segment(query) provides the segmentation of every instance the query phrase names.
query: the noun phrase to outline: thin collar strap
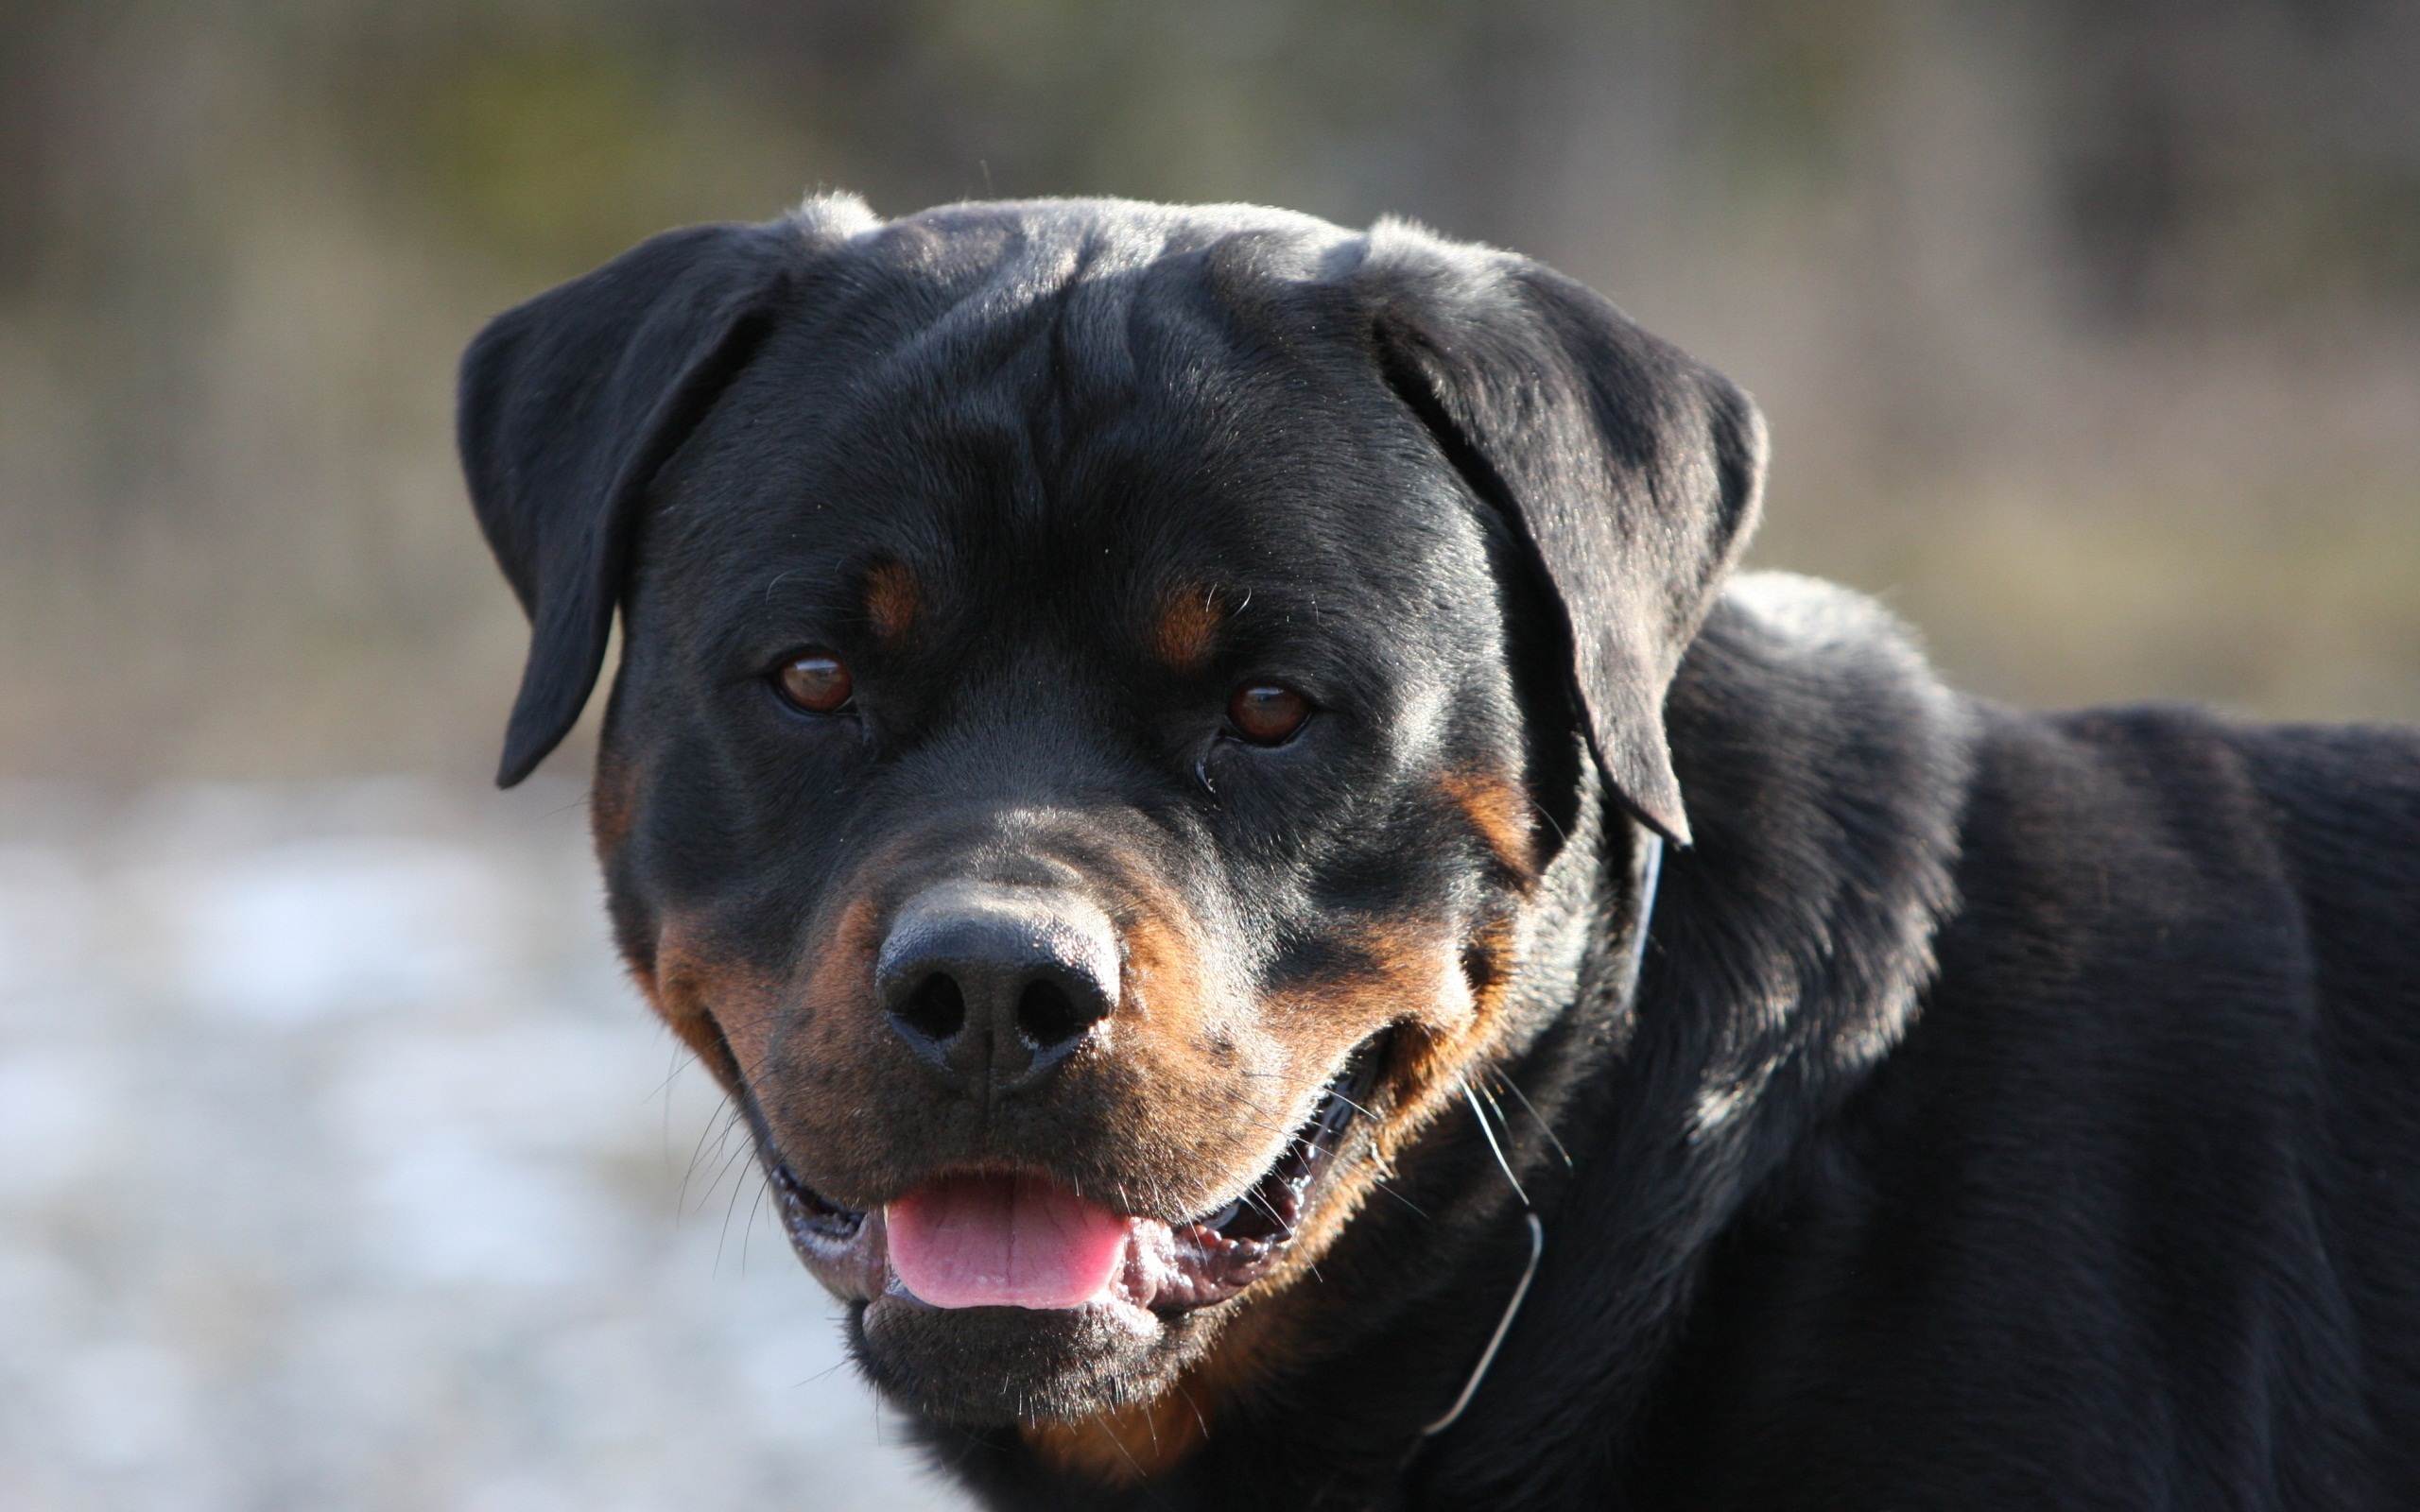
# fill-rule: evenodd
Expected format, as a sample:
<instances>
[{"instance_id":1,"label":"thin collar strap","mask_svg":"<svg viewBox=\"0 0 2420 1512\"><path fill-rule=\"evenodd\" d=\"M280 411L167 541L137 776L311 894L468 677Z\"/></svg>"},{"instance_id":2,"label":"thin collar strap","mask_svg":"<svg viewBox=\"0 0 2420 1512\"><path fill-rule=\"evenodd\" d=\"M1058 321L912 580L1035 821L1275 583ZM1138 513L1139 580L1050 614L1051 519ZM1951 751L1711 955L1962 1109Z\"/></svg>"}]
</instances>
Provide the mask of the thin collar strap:
<instances>
[{"instance_id":1,"label":"thin collar strap","mask_svg":"<svg viewBox=\"0 0 2420 1512\"><path fill-rule=\"evenodd\" d=\"M1451 1427L1463 1414L1488 1372L1526 1298L1541 1257L1545 1241L1543 1225L1533 1211L1524 1214L1530 1231L1530 1246L1526 1266L1495 1330L1475 1366L1451 1406L1442 1417L1420 1431L1422 1439L1431 1438Z\"/></svg>"},{"instance_id":2,"label":"thin collar strap","mask_svg":"<svg viewBox=\"0 0 2420 1512\"><path fill-rule=\"evenodd\" d=\"M1625 1002L1634 996L1643 969L1653 914L1658 896L1664 848L1662 836L1641 826L1639 830L1645 845L1639 870L1639 899L1637 921L1627 954L1622 997Z\"/></svg>"},{"instance_id":3,"label":"thin collar strap","mask_svg":"<svg viewBox=\"0 0 2420 1512\"><path fill-rule=\"evenodd\" d=\"M1454 1401L1443 1415L1421 1430L1420 1438L1425 1441L1445 1432L1462 1416L1490 1369L1527 1297L1544 1250L1544 1226L1534 1211L1524 1212L1531 1245L1524 1270L1488 1343ZM1640 868L1638 920L1628 952L1624 998L1634 995L1643 965L1650 929L1659 888L1663 846L1661 835L1644 831L1645 850ZM1473 1110L1484 1133L1487 1125L1474 1099ZM1514 1188L1528 1211L1528 1199L1515 1181ZM1496 1151L1499 1163L1505 1160L1500 1149ZM1495 1143L1489 1132L1490 1146Z\"/></svg>"}]
</instances>

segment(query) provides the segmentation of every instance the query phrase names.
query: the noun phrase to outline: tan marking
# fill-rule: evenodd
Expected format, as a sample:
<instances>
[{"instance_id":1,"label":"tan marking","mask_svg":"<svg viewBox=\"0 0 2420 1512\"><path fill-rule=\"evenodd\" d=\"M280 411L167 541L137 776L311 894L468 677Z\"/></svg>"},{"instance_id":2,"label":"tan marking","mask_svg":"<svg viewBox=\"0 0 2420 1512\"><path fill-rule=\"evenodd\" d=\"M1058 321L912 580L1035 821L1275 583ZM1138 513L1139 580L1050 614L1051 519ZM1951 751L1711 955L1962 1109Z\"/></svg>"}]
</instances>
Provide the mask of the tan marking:
<instances>
[{"instance_id":1,"label":"tan marking","mask_svg":"<svg viewBox=\"0 0 2420 1512\"><path fill-rule=\"evenodd\" d=\"M1337 1170L1320 1212L1288 1247L1284 1276L1298 1276L1327 1249L1393 1169L1395 1161L1440 1114L1458 1102L1465 1071L1495 1053L1503 1018L1496 1010L1512 975L1512 925L1509 917L1483 924L1466 937L1440 924L1404 921L1364 931L1359 943L1371 966L1363 971L1288 990L1270 1004L1274 1014L1291 1006L1293 1019L1331 1020L1317 1038L1357 1043L1392 1022L1397 1031L1391 1060L1383 1070L1373 1110L1379 1115L1370 1133L1374 1159ZM1343 1050L1314 1051L1309 1075L1334 1065ZM1476 983L1464 965L1463 955L1475 953L1485 964Z\"/></svg>"},{"instance_id":2,"label":"tan marking","mask_svg":"<svg viewBox=\"0 0 2420 1512\"><path fill-rule=\"evenodd\" d=\"M870 622L878 637L886 641L898 640L909 630L921 605L921 593L916 580L907 565L893 559L876 563L867 574L863 598Z\"/></svg>"},{"instance_id":3,"label":"tan marking","mask_svg":"<svg viewBox=\"0 0 2420 1512\"><path fill-rule=\"evenodd\" d=\"M1151 1399L1079 1419L1032 1421L1021 1424L1021 1437L1049 1465L1114 1487L1129 1487L1170 1471L1211 1438L1221 1404L1232 1402L1268 1376L1278 1361L1295 1356L1285 1330L1302 1326L1304 1309L1284 1306L1302 1293L1281 1297L1259 1297L1234 1315L1202 1356L1185 1367L1169 1386ZM1288 1314L1286 1325L1275 1331L1264 1326L1281 1310Z\"/></svg>"},{"instance_id":4,"label":"tan marking","mask_svg":"<svg viewBox=\"0 0 2420 1512\"><path fill-rule=\"evenodd\" d=\"M1210 1418L1183 1377L1169 1388L1151 1400L1080 1419L1028 1422L1020 1428L1025 1441L1046 1465L1064 1473L1079 1474L1110 1487L1128 1487L1169 1471L1208 1439Z\"/></svg>"},{"instance_id":5,"label":"tan marking","mask_svg":"<svg viewBox=\"0 0 2420 1512\"><path fill-rule=\"evenodd\" d=\"M631 766L605 753L599 754L592 787L590 802L590 822L592 839L601 858L609 862L626 844L635 818L636 772Z\"/></svg>"},{"instance_id":6,"label":"tan marking","mask_svg":"<svg viewBox=\"0 0 2420 1512\"><path fill-rule=\"evenodd\" d=\"M1064 1068L1066 1107L1102 1133L1093 1146L1067 1154L1088 1187L1173 1206L1269 1158L1272 1132L1356 1045L1391 1024L1400 1028L1361 1150L1331 1172L1331 1188L1270 1276L1236 1301L1204 1352L1150 1400L1076 1421L1027 1424L1022 1436L1046 1463L1110 1486L1143 1485L1197 1452L1226 1411L1284 1374L1318 1332L1332 1291L1303 1283L1422 1129L1460 1099L1461 1075L1495 1049L1514 933L1509 915L1479 924L1410 917L1364 921L1349 931L1359 956L1345 969L1248 1004L1222 990L1214 936L1177 891L1136 856L1106 877L1125 956L1124 1000L1101 1041ZM809 1180L839 1200L871 1203L934 1159L962 1160L977 1151L936 1127L936 1108L910 1092L905 1051L872 1006L872 964L880 945L876 883L907 853L896 847L860 858L854 876L838 879L804 935L813 944L795 970L753 964L709 914L673 919L659 934L657 967L642 980L661 1014L730 1087L752 1084L777 1136ZM1474 782L1448 789L1480 832L1509 814L1500 785Z\"/></svg>"},{"instance_id":7,"label":"tan marking","mask_svg":"<svg viewBox=\"0 0 2420 1512\"><path fill-rule=\"evenodd\" d=\"M1439 782L1449 802L1467 818L1501 867L1524 885L1534 878L1536 868L1535 810L1523 785L1483 769L1446 773Z\"/></svg>"},{"instance_id":8,"label":"tan marking","mask_svg":"<svg viewBox=\"0 0 2420 1512\"><path fill-rule=\"evenodd\" d=\"M1274 1073L1276 1062L1253 1058L1238 1040L1250 1027L1221 1016L1201 929L1179 893L1136 868L1127 880L1128 903L1115 915L1124 958L1121 1003L1108 1028L1101 1089L1132 1106L1152 1155L1149 1166L1132 1172L1142 1191L1167 1191L1191 1177L1268 1159L1261 1121L1236 1118L1236 1104L1260 1101L1253 1081L1239 1072ZM1198 1095L1201 1091L1224 1091L1231 1101ZM1167 1095L1178 1088L1190 1095Z\"/></svg>"},{"instance_id":9,"label":"tan marking","mask_svg":"<svg viewBox=\"0 0 2420 1512\"><path fill-rule=\"evenodd\" d=\"M1374 1133L1382 1160L1391 1161L1433 1113L1440 1100L1433 1085L1447 1065L1427 1056L1406 1053L1412 1046L1475 1043L1483 1022L1460 961L1461 941L1437 927L1397 926L1365 935L1362 946L1374 964L1367 975L1325 984L1319 990L1319 1004L1354 1024L1356 1043L1392 1021L1399 1029L1393 1061L1383 1075L1383 1116ZM1330 1203L1332 1211L1359 1205L1357 1197L1352 1204Z\"/></svg>"},{"instance_id":10,"label":"tan marking","mask_svg":"<svg viewBox=\"0 0 2420 1512\"><path fill-rule=\"evenodd\" d=\"M823 952L804 994L794 992L783 975L752 964L718 939L711 919L676 917L660 932L653 971L639 972L639 984L659 1015L717 1075L729 1092L737 1093L742 1080L753 1080L768 1064L778 1035L789 1022L801 1017L801 999L812 1003L819 981L841 957L841 950ZM863 951L873 921L873 905L858 898L845 907L831 936Z\"/></svg>"},{"instance_id":11,"label":"tan marking","mask_svg":"<svg viewBox=\"0 0 2420 1512\"><path fill-rule=\"evenodd\" d=\"M1157 658L1177 672L1190 674L1203 669L1216 648L1218 636L1227 613L1216 590L1181 584L1167 594L1151 632L1150 649Z\"/></svg>"},{"instance_id":12,"label":"tan marking","mask_svg":"<svg viewBox=\"0 0 2420 1512\"><path fill-rule=\"evenodd\" d=\"M1358 1212L1420 1130L1459 1099L1463 1071L1493 1046L1496 1005L1510 973L1511 920L1485 924L1468 940L1440 924L1404 919L1364 929L1356 941L1366 964L1276 994L1264 1005L1271 1035L1285 1042L1302 1081L1323 1077L1351 1047L1391 1022L1401 1027L1396 1054L1383 1074L1378 1125L1370 1131L1380 1159L1337 1169L1319 1211L1288 1246L1280 1267L1247 1293L1204 1355L1150 1400L1074 1421L1029 1423L1021 1430L1025 1440L1047 1465L1114 1487L1133 1486L1175 1469L1212 1435L1222 1406L1265 1385L1295 1359L1325 1299L1320 1288L1299 1284ZM1473 952L1489 963L1475 986L1463 961Z\"/></svg>"},{"instance_id":13,"label":"tan marking","mask_svg":"<svg viewBox=\"0 0 2420 1512\"><path fill-rule=\"evenodd\" d=\"M775 998L769 984L746 973L701 946L696 932L676 923L660 934L652 970L633 970L639 986L659 1016L710 1070L728 1093L739 1092L742 1063L718 1017L744 1000L769 1004ZM763 1017L761 1009L747 1016Z\"/></svg>"}]
</instances>

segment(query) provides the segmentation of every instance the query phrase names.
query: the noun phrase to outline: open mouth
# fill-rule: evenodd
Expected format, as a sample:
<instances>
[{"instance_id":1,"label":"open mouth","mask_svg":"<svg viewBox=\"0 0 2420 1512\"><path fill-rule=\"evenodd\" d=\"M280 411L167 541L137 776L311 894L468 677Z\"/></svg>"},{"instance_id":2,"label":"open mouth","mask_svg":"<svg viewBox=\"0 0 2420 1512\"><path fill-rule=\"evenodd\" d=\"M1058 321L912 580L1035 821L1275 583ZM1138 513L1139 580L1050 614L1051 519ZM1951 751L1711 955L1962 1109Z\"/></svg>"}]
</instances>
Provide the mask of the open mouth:
<instances>
[{"instance_id":1,"label":"open mouth","mask_svg":"<svg viewBox=\"0 0 2420 1512\"><path fill-rule=\"evenodd\" d=\"M1218 1302L1239 1293L1275 1267L1351 1125L1369 1101L1382 1057L1383 1037L1357 1049L1275 1160L1246 1192L1217 1210L1180 1223L1113 1212L1042 1175L974 1171L937 1177L874 1213L840 1207L805 1186L778 1158L767 1160L770 1184L795 1248L828 1283L869 1300L886 1297L936 1308L1011 1307L1053 1311L1113 1302L1167 1314Z\"/></svg>"}]
</instances>

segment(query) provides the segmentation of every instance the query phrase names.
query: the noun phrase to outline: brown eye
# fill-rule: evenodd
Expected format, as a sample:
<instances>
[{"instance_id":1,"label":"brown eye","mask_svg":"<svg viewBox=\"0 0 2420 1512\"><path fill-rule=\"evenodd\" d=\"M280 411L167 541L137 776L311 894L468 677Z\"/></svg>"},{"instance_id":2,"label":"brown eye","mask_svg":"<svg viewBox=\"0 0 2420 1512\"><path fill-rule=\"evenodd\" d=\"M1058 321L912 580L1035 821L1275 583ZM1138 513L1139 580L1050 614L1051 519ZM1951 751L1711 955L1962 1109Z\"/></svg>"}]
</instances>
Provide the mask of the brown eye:
<instances>
[{"instance_id":1,"label":"brown eye","mask_svg":"<svg viewBox=\"0 0 2420 1512\"><path fill-rule=\"evenodd\" d=\"M1228 704L1228 717L1236 732L1244 740L1254 745L1272 746L1283 743L1299 730L1312 710L1308 698L1294 690L1277 684L1253 684L1235 691Z\"/></svg>"},{"instance_id":2,"label":"brown eye","mask_svg":"<svg viewBox=\"0 0 2420 1512\"><path fill-rule=\"evenodd\" d=\"M844 663L825 653L816 652L798 655L782 665L774 676L775 686L786 701L804 712L829 714L839 711L849 703L853 695L853 679Z\"/></svg>"}]
</instances>

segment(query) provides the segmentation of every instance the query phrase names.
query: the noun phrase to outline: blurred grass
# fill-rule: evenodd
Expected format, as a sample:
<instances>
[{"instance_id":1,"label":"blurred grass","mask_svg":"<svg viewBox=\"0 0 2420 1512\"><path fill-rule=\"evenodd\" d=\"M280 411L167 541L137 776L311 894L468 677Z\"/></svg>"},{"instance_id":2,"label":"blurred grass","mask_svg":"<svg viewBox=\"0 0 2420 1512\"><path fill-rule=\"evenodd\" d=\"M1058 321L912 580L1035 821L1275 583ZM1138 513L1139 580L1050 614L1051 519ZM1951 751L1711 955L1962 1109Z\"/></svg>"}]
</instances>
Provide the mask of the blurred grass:
<instances>
[{"instance_id":1,"label":"blurred grass","mask_svg":"<svg viewBox=\"0 0 2420 1512\"><path fill-rule=\"evenodd\" d=\"M2056 511L2027 501L1984 503L1927 528L1893 568L1862 574L1897 610L1926 629L1931 649L1972 690L2022 702L2150 696L2190 698L2280 718L2410 717L2420 709L2420 596L2412 593L2420 557L2420 501L2407 495L2316 521L2272 517L2214 523L2194 498L2148 507L2132 498L2123 512Z\"/></svg>"},{"instance_id":2,"label":"blurred grass","mask_svg":"<svg viewBox=\"0 0 2420 1512\"><path fill-rule=\"evenodd\" d=\"M450 228L475 245L536 270L583 270L667 225L740 215L735 207L786 201L798 192L792 176L799 153L718 96L713 81L629 52L575 43L551 49L526 45L471 59L429 82L424 101L424 180Z\"/></svg>"},{"instance_id":3,"label":"blurred grass","mask_svg":"<svg viewBox=\"0 0 2420 1512\"><path fill-rule=\"evenodd\" d=\"M2291 716L2420 717L2420 10L2348 0L2323 18L2286 0L2230 0L2187 26L2151 0L1714 0L910 1L895 6L746 0L179 6L0 0L0 772L105 777L291 776L406 768L483 774L516 676L522 626L473 530L449 454L452 360L485 316L671 223L772 215L811 186L853 186L893 214L958 196L1066 192L1271 200L1357 222L1388 209L1553 260L1736 375L1768 409L1777 455L1762 561L1828 574L1879 593L1920 626L1954 678L2028 703L2176 695Z\"/></svg>"}]
</instances>

